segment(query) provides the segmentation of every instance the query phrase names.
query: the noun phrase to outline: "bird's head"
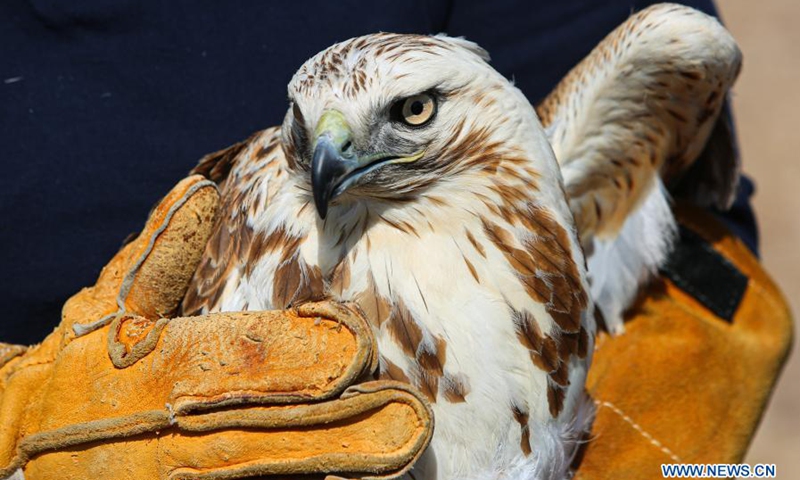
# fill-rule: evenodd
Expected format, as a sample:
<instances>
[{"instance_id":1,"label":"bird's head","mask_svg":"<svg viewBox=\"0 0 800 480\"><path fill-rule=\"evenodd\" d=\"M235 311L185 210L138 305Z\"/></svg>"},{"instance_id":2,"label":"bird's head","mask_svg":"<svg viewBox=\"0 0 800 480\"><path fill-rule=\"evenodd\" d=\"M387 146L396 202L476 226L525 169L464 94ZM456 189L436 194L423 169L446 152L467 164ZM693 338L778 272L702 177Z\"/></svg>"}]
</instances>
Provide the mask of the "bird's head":
<instances>
[{"instance_id":1,"label":"bird's head","mask_svg":"<svg viewBox=\"0 0 800 480\"><path fill-rule=\"evenodd\" d=\"M290 165L310 179L317 211L324 219L330 204L341 197L378 199L386 201L412 198L431 186L466 172L486 168L491 162L486 159L498 155L507 142L495 133L503 127L506 137L520 127L514 113L519 109L535 119L533 110L519 91L488 65L488 54L474 43L458 38L439 36L377 34L356 38L334 45L308 60L295 75L289 85L290 107L283 125L283 142Z\"/></svg>"}]
</instances>

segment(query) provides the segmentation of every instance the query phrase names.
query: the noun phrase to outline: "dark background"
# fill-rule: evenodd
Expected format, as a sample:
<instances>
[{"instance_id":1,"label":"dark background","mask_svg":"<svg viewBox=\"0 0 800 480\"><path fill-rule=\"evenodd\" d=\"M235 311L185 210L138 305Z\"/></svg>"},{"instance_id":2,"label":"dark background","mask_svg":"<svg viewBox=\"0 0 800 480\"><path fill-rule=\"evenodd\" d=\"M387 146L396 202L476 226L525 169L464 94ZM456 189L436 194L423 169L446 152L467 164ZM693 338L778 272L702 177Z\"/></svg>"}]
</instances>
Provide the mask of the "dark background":
<instances>
[{"instance_id":1,"label":"dark background","mask_svg":"<svg viewBox=\"0 0 800 480\"><path fill-rule=\"evenodd\" d=\"M533 103L543 98L564 74L631 13L655 2L609 1L334 1L252 1L248 2L95 0L68 2L57 0L0 0L0 206L0 302L5 311L0 323L1 341L26 344L39 341L58 323L63 302L82 287L90 285L127 235L140 229L150 207L193 166L203 154L217 150L281 121L286 108L286 86L295 70L309 57L337 41L376 31L431 33L444 32L476 41L490 52L495 69L512 79ZM681 2L714 14L710 1Z\"/></svg>"}]
</instances>

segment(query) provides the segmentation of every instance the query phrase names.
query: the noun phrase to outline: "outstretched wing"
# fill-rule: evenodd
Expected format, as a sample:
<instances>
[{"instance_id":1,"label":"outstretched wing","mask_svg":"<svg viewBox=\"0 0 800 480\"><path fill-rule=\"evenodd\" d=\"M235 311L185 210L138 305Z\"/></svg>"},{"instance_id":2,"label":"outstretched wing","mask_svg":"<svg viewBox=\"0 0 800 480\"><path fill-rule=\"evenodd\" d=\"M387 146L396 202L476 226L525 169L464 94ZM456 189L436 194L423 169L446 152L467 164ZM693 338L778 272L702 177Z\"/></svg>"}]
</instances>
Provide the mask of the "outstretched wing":
<instances>
[{"instance_id":1,"label":"outstretched wing","mask_svg":"<svg viewBox=\"0 0 800 480\"><path fill-rule=\"evenodd\" d=\"M675 228L665 189L705 205L729 206L735 194L739 170L727 117L719 118L728 92L740 70L741 54L732 37L715 19L693 9L671 4L659 4L635 14L603 40L578 66L573 69L537 109L560 164L571 209L575 218L580 238L587 253L593 295L613 331L622 331L621 314L633 299L639 286L666 258Z\"/></svg>"},{"instance_id":2,"label":"outstretched wing","mask_svg":"<svg viewBox=\"0 0 800 480\"><path fill-rule=\"evenodd\" d=\"M234 291L246 265L257 249L253 242L253 228L248 219L255 217L257 212L265 207L282 187L287 177L287 163L280 142L280 128L276 127L256 133L246 140L202 158L192 173L204 175L219 186L223 203L202 259L195 273L182 305L183 315L192 315L216 310L229 294Z\"/></svg>"}]
</instances>

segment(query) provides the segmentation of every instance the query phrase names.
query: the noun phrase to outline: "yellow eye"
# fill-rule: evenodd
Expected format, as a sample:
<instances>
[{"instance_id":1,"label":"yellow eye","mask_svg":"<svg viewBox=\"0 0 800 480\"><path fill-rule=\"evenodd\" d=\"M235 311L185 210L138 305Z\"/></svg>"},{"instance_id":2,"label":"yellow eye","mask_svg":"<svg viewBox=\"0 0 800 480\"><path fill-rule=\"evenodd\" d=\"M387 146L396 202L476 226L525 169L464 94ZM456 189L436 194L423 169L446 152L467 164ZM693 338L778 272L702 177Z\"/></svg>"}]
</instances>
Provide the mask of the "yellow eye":
<instances>
[{"instance_id":1,"label":"yellow eye","mask_svg":"<svg viewBox=\"0 0 800 480\"><path fill-rule=\"evenodd\" d=\"M432 96L428 94L419 94L407 98L398 102L402 105L401 116L403 122L411 126L420 126L426 123L434 116L436 109L436 103Z\"/></svg>"}]
</instances>

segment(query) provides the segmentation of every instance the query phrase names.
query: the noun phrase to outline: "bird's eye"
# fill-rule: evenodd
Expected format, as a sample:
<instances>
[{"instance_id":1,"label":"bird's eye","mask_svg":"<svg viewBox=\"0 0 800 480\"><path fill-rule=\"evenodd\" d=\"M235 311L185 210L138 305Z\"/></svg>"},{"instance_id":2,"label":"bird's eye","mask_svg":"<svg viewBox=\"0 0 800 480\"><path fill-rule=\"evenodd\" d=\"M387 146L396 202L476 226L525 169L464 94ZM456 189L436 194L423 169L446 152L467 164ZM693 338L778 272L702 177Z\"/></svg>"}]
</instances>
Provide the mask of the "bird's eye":
<instances>
[{"instance_id":1,"label":"bird's eye","mask_svg":"<svg viewBox=\"0 0 800 480\"><path fill-rule=\"evenodd\" d=\"M436 103L433 97L429 94L423 93L400 100L393 105L393 119L399 120L410 126L421 126L430 121L436 112Z\"/></svg>"}]
</instances>

